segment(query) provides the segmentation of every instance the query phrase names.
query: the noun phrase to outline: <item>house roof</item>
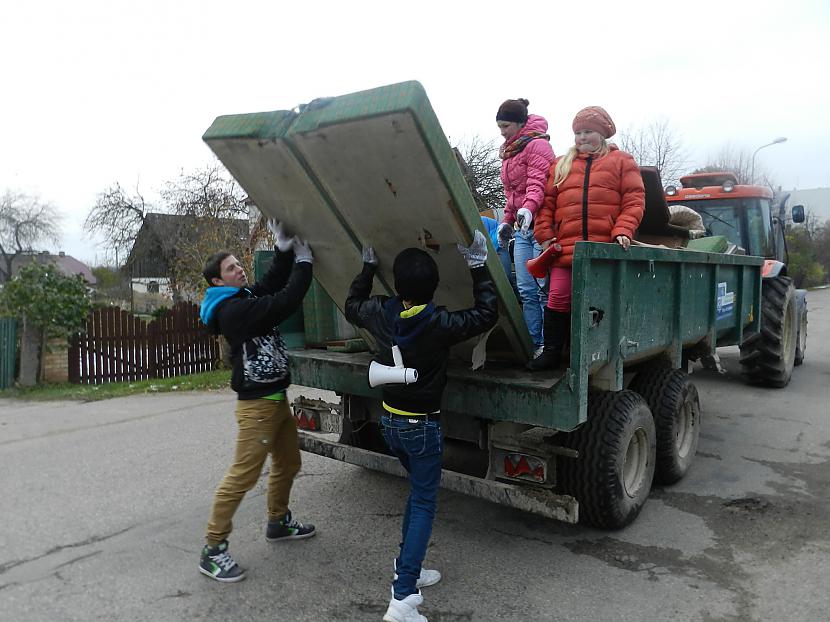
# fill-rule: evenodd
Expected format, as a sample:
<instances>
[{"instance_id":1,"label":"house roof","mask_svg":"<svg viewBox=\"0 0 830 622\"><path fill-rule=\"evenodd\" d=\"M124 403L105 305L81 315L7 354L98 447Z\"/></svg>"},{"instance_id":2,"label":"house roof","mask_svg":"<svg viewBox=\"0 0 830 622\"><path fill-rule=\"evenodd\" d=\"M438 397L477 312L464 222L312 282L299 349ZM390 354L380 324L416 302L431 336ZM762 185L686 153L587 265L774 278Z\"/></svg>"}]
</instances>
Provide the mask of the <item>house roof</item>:
<instances>
[{"instance_id":1,"label":"house roof","mask_svg":"<svg viewBox=\"0 0 830 622\"><path fill-rule=\"evenodd\" d=\"M87 265L73 257L61 251L57 255L51 254L47 251L40 252L25 252L15 256L12 262L12 275L18 274L21 268L33 262L37 262L43 264L53 264L57 266L62 273L68 276L80 275L88 285L93 285L97 284L97 280Z\"/></svg>"},{"instance_id":2,"label":"house roof","mask_svg":"<svg viewBox=\"0 0 830 622\"><path fill-rule=\"evenodd\" d=\"M137 235L127 261L127 266L131 276L136 278L169 277L169 260L175 253L177 246L184 240L189 240L199 233L200 219L189 215L154 213L145 214L144 222ZM249 221L245 219L221 219L229 238L247 240L249 236Z\"/></svg>"}]
</instances>

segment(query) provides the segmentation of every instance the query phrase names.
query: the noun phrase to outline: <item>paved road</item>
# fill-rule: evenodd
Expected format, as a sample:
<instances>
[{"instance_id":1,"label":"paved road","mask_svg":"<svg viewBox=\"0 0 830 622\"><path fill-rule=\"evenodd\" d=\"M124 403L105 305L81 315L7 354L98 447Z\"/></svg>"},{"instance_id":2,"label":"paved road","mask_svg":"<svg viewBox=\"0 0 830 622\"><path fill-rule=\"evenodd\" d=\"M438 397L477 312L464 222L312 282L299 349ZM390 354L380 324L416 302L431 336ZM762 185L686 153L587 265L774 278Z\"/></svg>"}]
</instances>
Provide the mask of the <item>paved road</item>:
<instances>
[{"instance_id":1,"label":"paved road","mask_svg":"<svg viewBox=\"0 0 830 622\"><path fill-rule=\"evenodd\" d=\"M238 585L219 585L198 574L196 565L211 495L231 456L233 394L222 392L138 396L88 404L0 402L0 608L4 620L209 620L380 621L388 596L390 572L406 490L403 480L306 454L292 505L296 516L316 522L320 535L308 541L270 544L264 540L264 496L261 484L247 497L236 518L231 550L249 569L249 579ZM830 619L830 408L830 289L810 293L810 340L806 360L786 390L748 388L737 377L737 350L725 350L726 378L702 371L695 373L704 411L700 451L688 477L675 486L655 490L639 519L625 531L607 532L560 524L442 490L429 562L443 571L446 580L427 590L425 611L431 622L522 620L660 621L821 620Z\"/></svg>"}]
</instances>

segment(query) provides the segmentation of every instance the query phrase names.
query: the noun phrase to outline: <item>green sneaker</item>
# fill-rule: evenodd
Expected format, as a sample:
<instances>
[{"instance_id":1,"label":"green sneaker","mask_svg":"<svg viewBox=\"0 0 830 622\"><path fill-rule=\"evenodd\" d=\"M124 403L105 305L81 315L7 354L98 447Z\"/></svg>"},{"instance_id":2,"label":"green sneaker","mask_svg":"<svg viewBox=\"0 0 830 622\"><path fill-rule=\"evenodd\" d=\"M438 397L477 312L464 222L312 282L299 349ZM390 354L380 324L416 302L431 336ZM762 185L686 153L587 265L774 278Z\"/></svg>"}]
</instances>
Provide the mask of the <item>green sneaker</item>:
<instances>
[{"instance_id":1,"label":"green sneaker","mask_svg":"<svg viewBox=\"0 0 830 622\"><path fill-rule=\"evenodd\" d=\"M314 536L316 532L314 525L307 523L304 524L293 519L290 511L290 509L282 519L268 522L266 533L266 539L272 542L290 540L304 539Z\"/></svg>"},{"instance_id":2,"label":"green sneaker","mask_svg":"<svg viewBox=\"0 0 830 622\"><path fill-rule=\"evenodd\" d=\"M245 572L228 553L228 541L224 540L214 547L204 546L201 553L199 568L200 572L213 579L222 582L237 582L245 579Z\"/></svg>"}]
</instances>

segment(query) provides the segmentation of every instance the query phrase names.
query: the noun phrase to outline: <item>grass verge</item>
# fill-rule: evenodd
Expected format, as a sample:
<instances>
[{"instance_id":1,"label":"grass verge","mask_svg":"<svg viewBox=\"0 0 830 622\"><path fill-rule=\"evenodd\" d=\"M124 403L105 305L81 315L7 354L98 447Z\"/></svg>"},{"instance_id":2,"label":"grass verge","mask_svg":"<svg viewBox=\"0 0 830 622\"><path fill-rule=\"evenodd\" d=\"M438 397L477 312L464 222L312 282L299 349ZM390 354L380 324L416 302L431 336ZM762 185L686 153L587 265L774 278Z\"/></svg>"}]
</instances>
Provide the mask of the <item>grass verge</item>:
<instances>
[{"instance_id":1,"label":"grass verge","mask_svg":"<svg viewBox=\"0 0 830 622\"><path fill-rule=\"evenodd\" d=\"M63 400L94 401L137 394L228 389L230 381L230 369L207 372L170 378L128 382L116 382L97 385L59 384L45 384L28 388L13 388L0 391L0 397L36 401Z\"/></svg>"}]
</instances>

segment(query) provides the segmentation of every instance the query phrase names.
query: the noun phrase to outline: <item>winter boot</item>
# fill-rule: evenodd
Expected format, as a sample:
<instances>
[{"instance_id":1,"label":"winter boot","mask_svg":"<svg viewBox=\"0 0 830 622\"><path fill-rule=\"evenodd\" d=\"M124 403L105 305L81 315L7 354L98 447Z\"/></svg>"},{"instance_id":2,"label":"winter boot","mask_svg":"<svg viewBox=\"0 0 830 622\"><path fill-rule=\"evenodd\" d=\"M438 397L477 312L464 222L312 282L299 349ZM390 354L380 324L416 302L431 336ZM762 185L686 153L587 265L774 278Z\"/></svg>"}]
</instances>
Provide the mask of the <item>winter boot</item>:
<instances>
[{"instance_id":1,"label":"winter boot","mask_svg":"<svg viewBox=\"0 0 830 622\"><path fill-rule=\"evenodd\" d=\"M531 371L538 371L555 368L559 365L563 350L570 328L570 312L555 311L546 307L544 311L544 349L542 354L530 361L525 367Z\"/></svg>"}]
</instances>

